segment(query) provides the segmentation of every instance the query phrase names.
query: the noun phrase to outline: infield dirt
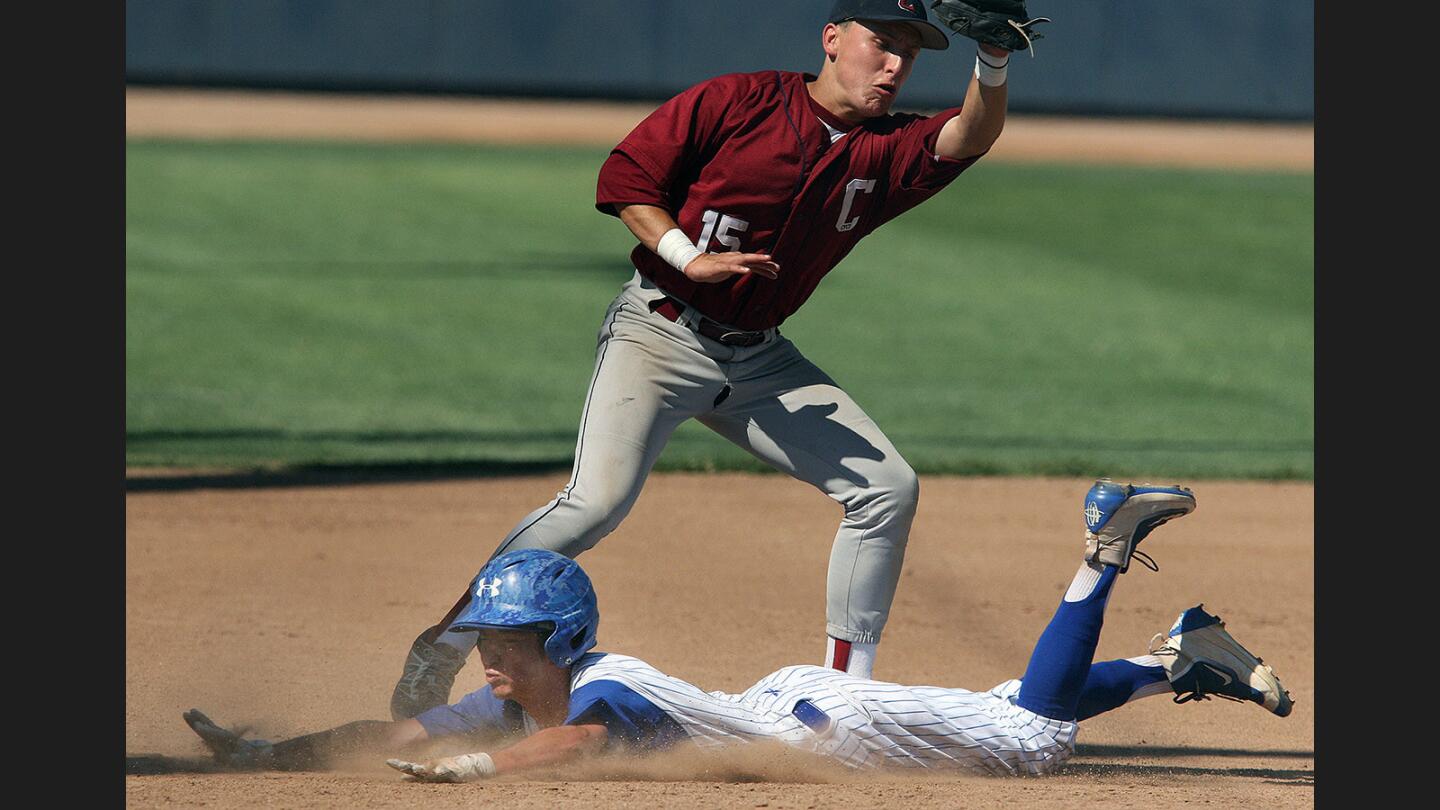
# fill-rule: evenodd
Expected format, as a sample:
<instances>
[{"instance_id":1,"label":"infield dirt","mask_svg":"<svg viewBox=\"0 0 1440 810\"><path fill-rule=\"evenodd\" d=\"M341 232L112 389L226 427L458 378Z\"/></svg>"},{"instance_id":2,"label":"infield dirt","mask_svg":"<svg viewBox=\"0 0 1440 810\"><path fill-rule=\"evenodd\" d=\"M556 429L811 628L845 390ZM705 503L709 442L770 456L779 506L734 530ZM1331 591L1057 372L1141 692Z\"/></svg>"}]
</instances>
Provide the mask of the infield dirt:
<instances>
[{"instance_id":1,"label":"infield dirt","mask_svg":"<svg viewBox=\"0 0 1440 810\"><path fill-rule=\"evenodd\" d=\"M1279 719L1248 703L1174 704L1164 696L1147 699L1082 724L1077 755L1064 773L1041 779L1002 779L946 775L860 776L768 751L685 756L466 786L404 784L379 755L355 759L332 773L215 774L179 714L196 706L224 724L253 726L256 737L285 737L364 718L386 719L388 695L412 637L446 610L510 526L566 483L564 474L514 479L174 492L130 492L126 500L126 796L130 806L473 806L606 808L639 804L694 807L954 806L1018 802L1028 806L1168 806L1194 802L1277 807L1314 805L1314 688L1313 485L1293 483L1199 482L1197 512L1160 530L1146 543L1162 571L1133 569L1116 584L1098 658L1135 656L1185 608L1201 602L1224 618L1233 634L1272 664L1298 703L1291 717ZM669 474L652 477L628 520L582 560L596 583L602 604L601 648L633 655L704 688L737 692L779 666L822 658L825 567L840 507L807 486L782 476ZM1082 498L1089 479L926 478L902 579L875 673L884 680L984 689L1023 672L1030 650L1077 567L1083 545ZM454 696L484 685L478 668L462 670Z\"/></svg>"},{"instance_id":2,"label":"infield dirt","mask_svg":"<svg viewBox=\"0 0 1440 810\"><path fill-rule=\"evenodd\" d=\"M126 90L126 135L132 137L231 138L349 140L387 142L469 142L613 146L657 105L595 101L541 101L460 97L338 95L273 91L224 91L137 87ZM1016 114L1008 117L1004 134L987 156L986 161L1057 162L1121 165L1148 165L1312 171L1314 167L1314 127L1310 124L1075 118Z\"/></svg>"}]
</instances>

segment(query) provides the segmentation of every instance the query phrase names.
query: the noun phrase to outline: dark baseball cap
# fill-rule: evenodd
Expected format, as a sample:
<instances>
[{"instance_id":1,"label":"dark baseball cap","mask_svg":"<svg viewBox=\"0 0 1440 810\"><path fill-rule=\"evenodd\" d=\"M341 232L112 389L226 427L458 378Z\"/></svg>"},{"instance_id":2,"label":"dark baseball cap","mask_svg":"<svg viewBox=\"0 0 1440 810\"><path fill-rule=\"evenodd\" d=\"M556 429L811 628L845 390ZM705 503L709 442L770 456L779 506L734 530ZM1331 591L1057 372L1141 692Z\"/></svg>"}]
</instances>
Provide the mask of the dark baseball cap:
<instances>
[{"instance_id":1,"label":"dark baseball cap","mask_svg":"<svg viewBox=\"0 0 1440 810\"><path fill-rule=\"evenodd\" d=\"M852 20L896 21L910 23L920 35L923 48L942 50L949 48L950 42L944 31L929 21L923 0L837 0L826 22L836 23Z\"/></svg>"}]
</instances>

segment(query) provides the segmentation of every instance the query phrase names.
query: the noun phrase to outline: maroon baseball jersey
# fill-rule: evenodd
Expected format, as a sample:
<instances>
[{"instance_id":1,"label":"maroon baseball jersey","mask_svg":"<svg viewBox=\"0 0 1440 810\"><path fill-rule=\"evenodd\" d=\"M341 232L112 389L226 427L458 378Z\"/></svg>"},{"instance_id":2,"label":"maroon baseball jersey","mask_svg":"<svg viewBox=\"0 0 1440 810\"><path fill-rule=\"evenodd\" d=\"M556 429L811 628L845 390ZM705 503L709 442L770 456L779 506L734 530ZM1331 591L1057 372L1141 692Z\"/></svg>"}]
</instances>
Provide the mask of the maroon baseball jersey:
<instances>
[{"instance_id":1,"label":"maroon baseball jersey","mask_svg":"<svg viewBox=\"0 0 1440 810\"><path fill-rule=\"evenodd\" d=\"M814 75L779 71L723 75L698 84L661 105L614 148L598 174L597 209L615 216L614 204L648 204L667 208L683 232L703 250L770 253L781 270L774 281L754 274L733 276L716 284L695 283L641 244L630 255L640 273L714 320L750 331L778 326L804 303L824 276L842 260L862 237L941 190L979 157L957 160L934 155L935 141L942 126L961 110L953 108L931 117L898 113L847 126L812 100L805 85ZM821 119L846 132L834 144Z\"/></svg>"}]
</instances>

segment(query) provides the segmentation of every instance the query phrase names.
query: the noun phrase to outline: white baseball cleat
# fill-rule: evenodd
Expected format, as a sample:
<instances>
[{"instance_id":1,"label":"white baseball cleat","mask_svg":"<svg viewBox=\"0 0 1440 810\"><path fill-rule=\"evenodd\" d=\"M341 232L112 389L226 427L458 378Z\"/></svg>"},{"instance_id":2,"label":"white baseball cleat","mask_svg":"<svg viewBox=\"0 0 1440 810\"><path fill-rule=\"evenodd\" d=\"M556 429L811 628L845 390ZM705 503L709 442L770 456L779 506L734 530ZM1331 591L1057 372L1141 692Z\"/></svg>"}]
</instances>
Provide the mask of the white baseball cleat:
<instances>
[{"instance_id":1,"label":"white baseball cleat","mask_svg":"<svg viewBox=\"0 0 1440 810\"><path fill-rule=\"evenodd\" d=\"M1118 566L1121 574L1127 571L1132 557L1137 556L1151 570L1159 569L1149 556L1136 550L1137 544L1155 528L1172 519L1183 516L1194 510L1196 502L1193 492L1185 487L1122 483L1103 478L1096 481L1085 496L1084 515L1087 523L1085 561Z\"/></svg>"},{"instance_id":2,"label":"white baseball cleat","mask_svg":"<svg viewBox=\"0 0 1440 810\"><path fill-rule=\"evenodd\" d=\"M1160 659L1176 696L1175 703L1208 699L1214 694L1232 700L1253 702L1283 718L1292 712L1293 701L1271 668L1231 637L1219 617L1205 612L1202 604L1183 611L1167 634L1158 634L1151 640L1151 653Z\"/></svg>"}]
</instances>

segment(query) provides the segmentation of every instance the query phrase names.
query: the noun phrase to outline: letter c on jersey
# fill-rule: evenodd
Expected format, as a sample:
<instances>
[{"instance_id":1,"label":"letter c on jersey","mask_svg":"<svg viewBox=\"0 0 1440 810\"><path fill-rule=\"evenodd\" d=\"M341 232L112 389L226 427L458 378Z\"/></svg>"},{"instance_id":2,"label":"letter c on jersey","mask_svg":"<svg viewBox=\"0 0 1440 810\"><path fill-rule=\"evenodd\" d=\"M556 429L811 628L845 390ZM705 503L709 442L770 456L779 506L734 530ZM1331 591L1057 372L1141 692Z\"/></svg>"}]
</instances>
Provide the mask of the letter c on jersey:
<instances>
[{"instance_id":1,"label":"letter c on jersey","mask_svg":"<svg viewBox=\"0 0 1440 810\"><path fill-rule=\"evenodd\" d=\"M842 209L836 224L837 231L845 232L851 230L857 225L859 220L858 216L848 219L857 190L869 193L873 191L876 181L872 179L866 180L856 179L849 182L846 187L846 191Z\"/></svg>"}]
</instances>

